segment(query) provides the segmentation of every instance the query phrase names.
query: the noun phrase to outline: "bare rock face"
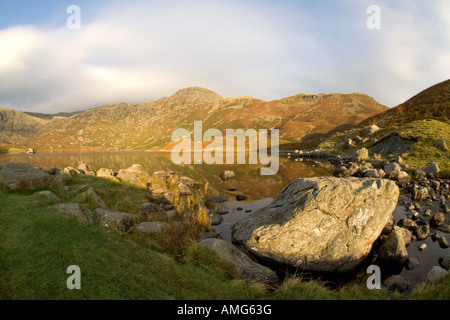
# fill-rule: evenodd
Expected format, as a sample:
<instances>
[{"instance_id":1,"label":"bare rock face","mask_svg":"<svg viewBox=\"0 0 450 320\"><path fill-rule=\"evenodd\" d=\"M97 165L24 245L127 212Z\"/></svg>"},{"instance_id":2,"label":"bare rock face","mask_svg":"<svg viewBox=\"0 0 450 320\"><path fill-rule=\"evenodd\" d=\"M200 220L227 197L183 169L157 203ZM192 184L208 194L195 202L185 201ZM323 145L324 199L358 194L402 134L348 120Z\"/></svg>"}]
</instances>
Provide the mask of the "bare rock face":
<instances>
[{"instance_id":1,"label":"bare rock face","mask_svg":"<svg viewBox=\"0 0 450 320\"><path fill-rule=\"evenodd\" d=\"M42 169L32 165L24 163L7 163L0 171L0 184L9 189L13 191L20 190L35 190L40 189L47 188L51 186L54 180L54 176L52 176L43 171Z\"/></svg>"},{"instance_id":2,"label":"bare rock face","mask_svg":"<svg viewBox=\"0 0 450 320\"><path fill-rule=\"evenodd\" d=\"M256 211L233 226L232 233L234 242L242 245L250 252L259 257L273 262L290 265L304 270L323 271L348 271L353 269L367 257L375 240L379 237L384 227L389 220L396 205L399 195L399 189L395 182L389 180L350 178L320 177L296 180L286 187L268 207Z\"/></svg>"}]
</instances>

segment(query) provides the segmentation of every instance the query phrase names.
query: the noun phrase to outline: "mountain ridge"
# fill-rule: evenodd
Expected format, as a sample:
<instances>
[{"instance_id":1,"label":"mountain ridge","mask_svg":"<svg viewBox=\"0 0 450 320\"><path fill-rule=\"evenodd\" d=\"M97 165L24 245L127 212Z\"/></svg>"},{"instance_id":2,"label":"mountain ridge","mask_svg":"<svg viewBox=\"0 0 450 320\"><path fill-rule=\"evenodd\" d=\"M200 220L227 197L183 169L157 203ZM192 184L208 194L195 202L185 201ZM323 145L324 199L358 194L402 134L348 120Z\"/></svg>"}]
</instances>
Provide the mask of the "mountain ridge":
<instances>
[{"instance_id":1,"label":"mountain ridge","mask_svg":"<svg viewBox=\"0 0 450 320\"><path fill-rule=\"evenodd\" d=\"M323 134L341 125L353 126L368 117L388 109L369 96L360 93L344 94L337 93L323 94L299 94L277 100L267 101L247 96L225 98L211 90L200 87L188 87L177 91L172 95L155 100L134 104L120 103L105 105L63 118L55 117L41 128L33 136L19 142L19 146L33 148L44 151L99 151L142 150L161 150L171 142L171 133L178 128L183 128L192 132L194 121L202 121L204 130L214 128L221 130L230 129L279 129L282 143L296 142L304 136L314 134Z\"/></svg>"}]
</instances>

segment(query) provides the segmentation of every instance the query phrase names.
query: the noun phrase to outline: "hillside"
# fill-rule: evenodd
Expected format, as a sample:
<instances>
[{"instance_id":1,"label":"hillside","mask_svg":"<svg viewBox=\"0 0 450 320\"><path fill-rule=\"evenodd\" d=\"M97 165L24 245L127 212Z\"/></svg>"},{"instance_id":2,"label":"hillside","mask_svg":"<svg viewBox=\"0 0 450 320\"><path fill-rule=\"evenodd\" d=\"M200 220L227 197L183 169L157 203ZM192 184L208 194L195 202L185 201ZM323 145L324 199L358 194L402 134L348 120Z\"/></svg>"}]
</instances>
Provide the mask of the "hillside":
<instances>
[{"instance_id":1,"label":"hillside","mask_svg":"<svg viewBox=\"0 0 450 320\"><path fill-rule=\"evenodd\" d=\"M385 112L367 119L360 124L360 127L366 126L371 124L375 124L381 128L397 127L413 121L428 119L432 119L447 123L450 123L450 79L432 86L421 92L400 105L388 110Z\"/></svg>"},{"instance_id":2,"label":"hillside","mask_svg":"<svg viewBox=\"0 0 450 320\"><path fill-rule=\"evenodd\" d=\"M337 132L318 146L322 149L337 152L350 152L364 147L369 149L370 153L386 157L393 156L401 156L411 166L422 167L434 160L446 174L450 174L450 156L448 148L450 141L450 79L431 87L421 92L402 104L381 114L362 121L356 128L341 132ZM378 128L372 133L368 134L368 127L375 124Z\"/></svg>"},{"instance_id":3,"label":"hillside","mask_svg":"<svg viewBox=\"0 0 450 320\"><path fill-rule=\"evenodd\" d=\"M49 121L48 119L43 119L31 116L19 111L11 110L13 109L0 108L0 142L12 144L22 141L27 138L39 132Z\"/></svg>"},{"instance_id":4,"label":"hillside","mask_svg":"<svg viewBox=\"0 0 450 320\"><path fill-rule=\"evenodd\" d=\"M304 137L324 134L340 126L354 126L366 118L384 111L388 109L366 95L358 93L350 94L326 94L312 95L302 94L269 102L250 97L224 98L212 91L197 86L180 90L171 96L153 101L130 105L125 103L107 105L78 114L69 118L55 119L46 125L41 132L25 143L32 143L32 147L38 150L71 151L89 150L98 151L121 150L158 150L166 148L170 145L172 131L181 128L193 131L194 121L203 121L203 130L210 128L220 129L225 135L225 129L252 128L280 129L281 144L297 143Z\"/></svg>"}]
</instances>

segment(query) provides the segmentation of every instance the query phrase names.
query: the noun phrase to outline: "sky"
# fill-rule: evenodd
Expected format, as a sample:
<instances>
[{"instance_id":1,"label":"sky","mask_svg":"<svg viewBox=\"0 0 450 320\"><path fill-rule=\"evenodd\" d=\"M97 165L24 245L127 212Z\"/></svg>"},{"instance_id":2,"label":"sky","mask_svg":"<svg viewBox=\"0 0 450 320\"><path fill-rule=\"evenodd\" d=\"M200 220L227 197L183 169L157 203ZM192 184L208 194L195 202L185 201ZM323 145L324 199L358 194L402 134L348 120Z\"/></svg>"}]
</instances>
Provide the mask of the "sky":
<instances>
[{"instance_id":1,"label":"sky","mask_svg":"<svg viewBox=\"0 0 450 320\"><path fill-rule=\"evenodd\" d=\"M200 86L214 91L224 97L251 96L269 101L303 93L365 93L384 105L393 107L407 100L424 89L450 78L450 1L444 0L172 0L85 0L81 1L71 0L0 0L0 107L33 112L54 113L85 110L107 104L120 102L135 103L154 100L171 95L180 89L192 86ZM71 5L77 5L79 12L68 10Z\"/></svg>"}]
</instances>

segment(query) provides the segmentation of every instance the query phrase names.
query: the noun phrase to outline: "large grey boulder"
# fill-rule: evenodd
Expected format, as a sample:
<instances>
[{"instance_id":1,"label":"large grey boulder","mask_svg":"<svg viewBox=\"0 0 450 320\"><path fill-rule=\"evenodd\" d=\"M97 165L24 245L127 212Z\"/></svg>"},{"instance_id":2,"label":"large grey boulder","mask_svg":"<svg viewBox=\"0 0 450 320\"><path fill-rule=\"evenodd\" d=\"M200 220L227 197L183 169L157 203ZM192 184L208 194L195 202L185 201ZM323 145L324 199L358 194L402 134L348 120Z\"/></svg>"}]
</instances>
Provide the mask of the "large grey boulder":
<instances>
[{"instance_id":1,"label":"large grey boulder","mask_svg":"<svg viewBox=\"0 0 450 320\"><path fill-rule=\"evenodd\" d=\"M94 225L94 220L92 212L83 205L76 203L67 203L65 204L60 204L56 206L57 211L62 214L71 215L76 217L78 222L82 224Z\"/></svg>"},{"instance_id":2,"label":"large grey boulder","mask_svg":"<svg viewBox=\"0 0 450 320\"><path fill-rule=\"evenodd\" d=\"M23 163L11 163L4 165L0 172L0 184L9 189L13 191L20 190L34 190L47 188L51 186L54 180L54 176L52 176L46 173L40 168L29 164Z\"/></svg>"},{"instance_id":3,"label":"large grey boulder","mask_svg":"<svg viewBox=\"0 0 450 320\"><path fill-rule=\"evenodd\" d=\"M97 214L97 218L101 227L109 227L121 233L125 233L129 232L135 223L135 219L134 215L127 213L116 211L101 208L97 208L95 211Z\"/></svg>"},{"instance_id":4,"label":"large grey boulder","mask_svg":"<svg viewBox=\"0 0 450 320\"><path fill-rule=\"evenodd\" d=\"M348 271L354 269L369 253L374 242L379 236L389 220L396 205L399 195L399 189L394 181L377 179L319 177L296 180L286 187L269 206L256 211L233 226L232 231L233 241L244 246L251 253L267 260L300 268L304 270L327 271Z\"/></svg>"},{"instance_id":5,"label":"large grey boulder","mask_svg":"<svg viewBox=\"0 0 450 320\"><path fill-rule=\"evenodd\" d=\"M200 245L209 249L215 252L223 259L229 262L233 265L237 276L246 280L259 282L271 286L275 286L278 281L278 277L274 271L253 261L249 256L244 253L235 246L228 242L220 239L212 238L207 238L198 243Z\"/></svg>"}]
</instances>

